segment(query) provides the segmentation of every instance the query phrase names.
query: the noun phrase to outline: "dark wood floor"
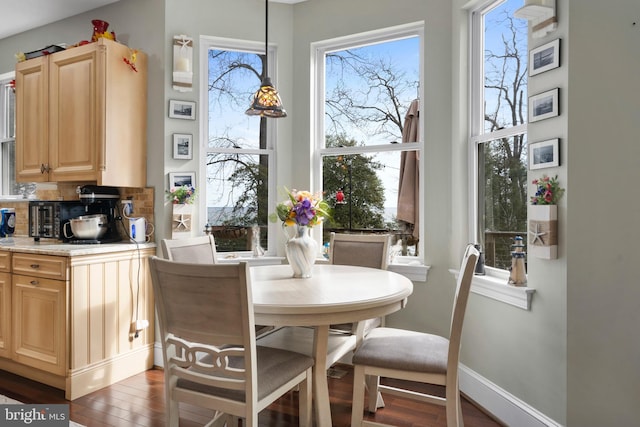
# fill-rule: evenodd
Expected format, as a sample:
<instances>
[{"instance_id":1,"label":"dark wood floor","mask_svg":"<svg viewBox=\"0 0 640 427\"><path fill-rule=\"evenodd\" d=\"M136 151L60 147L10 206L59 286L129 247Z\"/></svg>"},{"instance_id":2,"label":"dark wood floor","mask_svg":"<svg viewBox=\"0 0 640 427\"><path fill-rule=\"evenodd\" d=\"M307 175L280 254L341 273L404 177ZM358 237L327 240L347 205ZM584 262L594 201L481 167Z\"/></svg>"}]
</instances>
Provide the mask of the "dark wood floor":
<instances>
[{"instance_id":1,"label":"dark wood floor","mask_svg":"<svg viewBox=\"0 0 640 427\"><path fill-rule=\"evenodd\" d=\"M111 386L70 402L66 401L62 391L17 376L0 370L0 393L25 403L44 404L70 403L70 419L88 427L126 427L131 426L164 427L164 410L163 371L154 369L127 379ZM385 399L386 407L378 410L377 415L367 415L367 419L404 427L446 427L445 411L443 407L387 396ZM347 373L341 378L329 378L329 385L333 425L339 427L350 426L351 399L353 375L350 366L340 365L336 368ZM281 427L297 426L297 394L291 392L260 413L260 427L274 426ZM498 427L502 426L465 399L463 405L463 419L466 427ZM181 427L203 426L208 420L209 411L185 405L181 407Z\"/></svg>"}]
</instances>

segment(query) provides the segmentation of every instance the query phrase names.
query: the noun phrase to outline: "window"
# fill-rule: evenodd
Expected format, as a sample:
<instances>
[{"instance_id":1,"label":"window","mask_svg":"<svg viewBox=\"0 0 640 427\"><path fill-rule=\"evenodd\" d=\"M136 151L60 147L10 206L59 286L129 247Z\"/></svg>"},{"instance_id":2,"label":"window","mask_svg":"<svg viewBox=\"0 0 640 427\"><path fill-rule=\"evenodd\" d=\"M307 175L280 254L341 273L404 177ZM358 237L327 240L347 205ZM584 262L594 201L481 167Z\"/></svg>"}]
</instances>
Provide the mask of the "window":
<instances>
[{"instance_id":1,"label":"window","mask_svg":"<svg viewBox=\"0 0 640 427\"><path fill-rule=\"evenodd\" d=\"M419 161L422 148L420 137L403 135L406 114L411 105L418 111L422 74L422 23L420 23L315 43L312 48L315 53L315 95L313 105L315 109L314 130L316 145L314 161L314 183L323 189L324 197L333 209L333 219L323 225L323 241L328 242L329 232L390 232L396 236L393 242L403 246L403 255L422 256L419 217L411 206L419 207L422 189L419 185ZM408 201L398 203L400 185L406 194L410 194ZM399 205L407 210L410 217L398 212ZM417 131L420 122L416 114L414 125Z\"/></svg>"},{"instance_id":2,"label":"window","mask_svg":"<svg viewBox=\"0 0 640 427\"><path fill-rule=\"evenodd\" d=\"M206 137L202 156L204 174L206 178L206 218L215 238L218 251L223 252L227 251L238 252L251 250L253 225L259 225L261 246L269 253L274 253L275 234L268 231L276 225L268 221L268 214L276 209L270 196L275 193L274 187L275 156L273 146L275 127L264 118L246 115L245 110L249 107L253 93L259 87L263 73L264 49L260 44L211 38L201 38L202 62L207 64L207 75L202 87L207 87L205 105L206 118L203 133ZM269 64L275 64L274 53L270 51ZM273 68L268 74L275 77Z\"/></svg>"},{"instance_id":3,"label":"window","mask_svg":"<svg viewBox=\"0 0 640 427\"><path fill-rule=\"evenodd\" d=\"M523 4L520 0L492 1L471 14L471 62L472 66L471 83L472 92L470 125L471 133L470 141L471 165L475 175L471 190L475 207L472 211L472 239L480 244L484 250L486 266L506 270L511 264L510 247L516 234L526 240L527 200L527 58L527 22L513 17L513 12Z\"/></svg>"},{"instance_id":4,"label":"window","mask_svg":"<svg viewBox=\"0 0 640 427\"><path fill-rule=\"evenodd\" d=\"M15 159L15 97L13 83L14 85L14 72L0 75L0 172L1 194L6 195L11 195L24 194L33 187L31 193L35 192L35 185L18 185L16 182Z\"/></svg>"}]
</instances>

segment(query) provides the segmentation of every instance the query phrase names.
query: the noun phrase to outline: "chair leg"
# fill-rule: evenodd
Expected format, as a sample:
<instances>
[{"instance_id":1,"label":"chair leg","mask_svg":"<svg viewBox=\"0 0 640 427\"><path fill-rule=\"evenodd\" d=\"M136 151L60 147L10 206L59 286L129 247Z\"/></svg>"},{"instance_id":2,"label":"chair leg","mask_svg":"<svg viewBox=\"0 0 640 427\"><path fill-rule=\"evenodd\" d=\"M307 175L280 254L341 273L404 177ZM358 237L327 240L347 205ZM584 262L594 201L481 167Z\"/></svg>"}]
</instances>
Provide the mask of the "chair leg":
<instances>
[{"instance_id":1,"label":"chair leg","mask_svg":"<svg viewBox=\"0 0 640 427\"><path fill-rule=\"evenodd\" d=\"M312 377L313 379L312 368L307 369L307 379L299 384L299 393L298 397L299 401L299 427L312 427Z\"/></svg>"},{"instance_id":2,"label":"chair leg","mask_svg":"<svg viewBox=\"0 0 640 427\"><path fill-rule=\"evenodd\" d=\"M358 427L362 425L363 418L364 404L365 382L364 366L360 365L354 365L354 382L353 387L352 408L351 427Z\"/></svg>"},{"instance_id":3,"label":"chair leg","mask_svg":"<svg viewBox=\"0 0 640 427\"><path fill-rule=\"evenodd\" d=\"M384 401L379 391L379 376L373 375L365 375L365 383L368 393L368 411L374 414L377 410L377 408L384 407Z\"/></svg>"},{"instance_id":4,"label":"chair leg","mask_svg":"<svg viewBox=\"0 0 640 427\"><path fill-rule=\"evenodd\" d=\"M446 413L447 427L464 427L461 405L461 398L458 387L446 387Z\"/></svg>"},{"instance_id":5,"label":"chair leg","mask_svg":"<svg viewBox=\"0 0 640 427\"><path fill-rule=\"evenodd\" d=\"M167 427L179 427L179 406L178 402L174 400L169 398L169 393L167 393L167 403L166 408L167 412L166 417L166 423Z\"/></svg>"}]
</instances>

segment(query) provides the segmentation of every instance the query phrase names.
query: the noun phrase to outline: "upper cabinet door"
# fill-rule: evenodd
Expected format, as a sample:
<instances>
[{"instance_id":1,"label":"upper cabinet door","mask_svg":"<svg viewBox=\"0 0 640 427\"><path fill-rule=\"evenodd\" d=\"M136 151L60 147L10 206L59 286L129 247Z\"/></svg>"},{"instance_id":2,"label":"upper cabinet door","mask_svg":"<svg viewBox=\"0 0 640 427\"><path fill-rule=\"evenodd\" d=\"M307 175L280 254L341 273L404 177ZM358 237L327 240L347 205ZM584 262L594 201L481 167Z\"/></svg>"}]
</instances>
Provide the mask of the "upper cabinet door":
<instances>
[{"instance_id":1,"label":"upper cabinet door","mask_svg":"<svg viewBox=\"0 0 640 427\"><path fill-rule=\"evenodd\" d=\"M45 56L27 61L16 64L16 162L17 180L24 182L38 182L49 181L48 172L48 115L49 111L48 82L48 60Z\"/></svg>"},{"instance_id":2,"label":"upper cabinet door","mask_svg":"<svg viewBox=\"0 0 640 427\"><path fill-rule=\"evenodd\" d=\"M100 109L98 86L103 78L98 72L102 64L96 43L75 48L51 56L49 60L49 82L50 111L49 124L49 157L51 181L97 180L97 152L100 129L97 113Z\"/></svg>"}]
</instances>

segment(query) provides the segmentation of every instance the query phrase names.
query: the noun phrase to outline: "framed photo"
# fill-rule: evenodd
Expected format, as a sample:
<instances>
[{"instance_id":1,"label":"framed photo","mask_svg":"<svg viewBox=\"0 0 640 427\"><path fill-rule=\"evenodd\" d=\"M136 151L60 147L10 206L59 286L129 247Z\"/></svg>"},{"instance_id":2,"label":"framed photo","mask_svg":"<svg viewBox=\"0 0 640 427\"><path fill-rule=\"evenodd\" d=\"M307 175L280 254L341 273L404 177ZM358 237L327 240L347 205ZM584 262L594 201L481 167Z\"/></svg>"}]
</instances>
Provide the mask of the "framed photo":
<instances>
[{"instance_id":1,"label":"framed photo","mask_svg":"<svg viewBox=\"0 0 640 427\"><path fill-rule=\"evenodd\" d=\"M192 150L193 138L192 134L173 134L173 159L192 159Z\"/></svg>"},{"instance_id":2,"label":"framed photo","mask_svg":"<svg viewBox=\"0 0 640 427\"><path fill-rule=\"evenodd\" d=\"M184 186L191 186L195 188L195 172L177 172L173 173L169 173L169 188L172 188Z\"/></svg>"},{"instance_id":3,"label":"framed photo","mask_svg":"<svg viewBox=\"0 0 640 427\"><path fill-rule=\"evenodd\" d=\"M196 102L173 100L169 100L169 117L172 118L184 119L191 120L195 120L196 108Z\"/></svg>"},{"instance_id":4,"label":"framed photo","mask_svg":"<svg viewBox=\"0 0 640 427\"><path fill-rule=\"evenodd\" d=\"M557 116L559 115L559 107L558 103L559 97L559 87L551 90L529 97L528 107L529 115L529 122L533 122Z\"/></svg>"},{"instance_id":5,"label":"framed photo","mask_svg":"<svg viewBox=\"0 0 640 427\"><path fill-rule=\"evenodd\" d=\"M541 169L551 167L556 167L560 165L559 150L559 138L542 141L529 144L529 170Z\"/></svg>"},{"instance_id":6,"label":"framed photo","mask_svg":"<svg viewBox=\"0 0 640 427\"><path fill-rule=\"evenodd\" d=\"M533 49L529 53L529 60L530 68L529 75L532 76L556 68L560 66L560 39L557 39L548 43Z\"/></svg>"}]
</instances>

